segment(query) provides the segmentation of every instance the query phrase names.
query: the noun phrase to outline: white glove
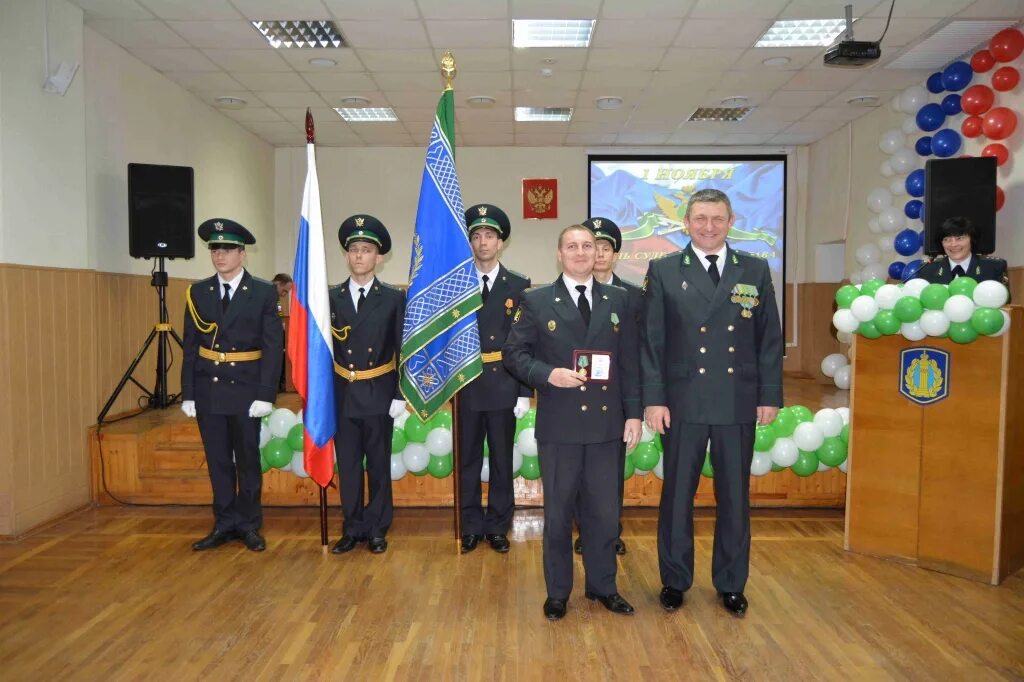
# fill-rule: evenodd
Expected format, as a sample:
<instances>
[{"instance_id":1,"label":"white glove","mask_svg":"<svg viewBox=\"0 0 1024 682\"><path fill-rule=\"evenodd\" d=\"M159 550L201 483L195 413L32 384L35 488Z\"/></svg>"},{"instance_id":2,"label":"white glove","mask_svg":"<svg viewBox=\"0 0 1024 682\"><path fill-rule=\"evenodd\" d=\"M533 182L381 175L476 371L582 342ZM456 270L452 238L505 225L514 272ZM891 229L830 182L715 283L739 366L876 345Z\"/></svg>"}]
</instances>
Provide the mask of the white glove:
<instances>
[{"instance_id":1,"label":"white glove","mask_svg":"<svg viewBox=\"0 0 1024 682\"><path fill-rule=\"evenodd\" d=\"M190 418L196 418L196 410L195 401L188 400L182 402L181 409L186 416Z\"/></svg>"},{"instance_id":2,"label":"white glove","mask_svg":"<svg viewBox=\"0 0 1024 682\"><path fill-rule=\"evenodd\" d=\"M251 405L249 409L249 417L258 418L271 414L273 407L272 403L264 401L256 400Z\"/></svg>"},{"instance_id":3,"label":"white glove","mask_svg":"<svg viewBox=\"0 0 1024 682\"><path fill-rule=\"evenodd\" d=\"M406 406L406 402L403 400L392 400L388 415L393 419L397 419L405 412Z\"/></svg>"},{"instance_id":4,"label":"white glove","mask_svg":"<svg viewBox=\"0 0 1024 682\"><path fill-rule=\"evenodd\" d=\"M530 408L530 398L526 397L519 397L513 410L513 413L516 419L523 417Z\"/></svg>"}]
</instances>

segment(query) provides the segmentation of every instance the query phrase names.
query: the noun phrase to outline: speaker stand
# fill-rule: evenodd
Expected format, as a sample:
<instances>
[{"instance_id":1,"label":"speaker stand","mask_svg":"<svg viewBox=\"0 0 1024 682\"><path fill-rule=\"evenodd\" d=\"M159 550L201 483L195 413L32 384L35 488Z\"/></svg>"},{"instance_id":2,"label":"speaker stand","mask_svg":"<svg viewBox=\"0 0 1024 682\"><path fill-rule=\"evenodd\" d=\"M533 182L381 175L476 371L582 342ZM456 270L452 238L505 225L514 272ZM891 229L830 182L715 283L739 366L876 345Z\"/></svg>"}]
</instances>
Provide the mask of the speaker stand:
<instances>
[{"instance_id":1,"label":"speaker stand","mask_svg":"<svg viewBox=\"0 0 1024 682\"><path fill-rule=\"evenodd\" d=\"M165 267L165 257L158 256L158 265L152 274L151 285L157 289L159 305L159 321L153 328L132 362L121 378L117 386L98 415L97 423L102 425L107 414L125 386L130 381L140 389L146 396L149 408L166 408L178 399L178 395L169 396L167 387L168 362L171 338L175 341L179 347L183 349L183 342L170 324L166 303L166 290L168 283L168 276ZM157 343L157 363L154 389L150 390L133 377L134 372L154 341Z\"/></svg>"}]
</instances>

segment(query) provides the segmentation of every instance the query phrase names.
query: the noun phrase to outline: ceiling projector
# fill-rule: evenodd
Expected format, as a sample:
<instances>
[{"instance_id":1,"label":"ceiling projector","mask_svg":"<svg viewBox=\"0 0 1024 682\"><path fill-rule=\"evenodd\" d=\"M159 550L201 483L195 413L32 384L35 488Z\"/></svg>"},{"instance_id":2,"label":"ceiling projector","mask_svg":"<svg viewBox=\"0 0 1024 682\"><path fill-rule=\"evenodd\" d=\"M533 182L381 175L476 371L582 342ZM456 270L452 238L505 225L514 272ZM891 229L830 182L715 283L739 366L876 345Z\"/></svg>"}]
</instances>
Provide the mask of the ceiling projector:
<instances>
[{"instance_id":1,"label":"ceiling projector","mask_svg":"<svg viewBox=\"0 0 1024 682\"><path fill-rule=\"evenodd\" d=\"M829 66L862 66L878 60L881 56L880 41L857 41L853 39L853 26L852 5L845 5L845 11L846 29L840 42L828 48L824 55L824 65ZM886 26L886 32L888 27L888 20Z\"/></svg>"}]
</instances>

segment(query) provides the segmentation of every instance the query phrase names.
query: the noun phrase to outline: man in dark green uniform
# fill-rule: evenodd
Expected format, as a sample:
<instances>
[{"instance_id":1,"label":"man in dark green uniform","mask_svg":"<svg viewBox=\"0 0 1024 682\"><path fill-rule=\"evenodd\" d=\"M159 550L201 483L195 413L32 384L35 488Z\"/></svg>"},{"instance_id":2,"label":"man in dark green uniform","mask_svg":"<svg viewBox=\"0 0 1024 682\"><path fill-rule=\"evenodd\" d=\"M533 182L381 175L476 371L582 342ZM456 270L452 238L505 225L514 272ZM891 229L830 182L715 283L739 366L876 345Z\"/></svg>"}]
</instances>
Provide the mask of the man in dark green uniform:
<instances>
[{"instance_id":1,"label":"man in dark green uniform","mask_svg":"<svg viewBox=\"0 0 1024 682\"><path fill-rule=\"evenodd\" d=\"M211 549L238 538L252 551L263 551L267 545L259 532L262 522L261 492L262 476L259 446L260 418L271 413L281 371L283 331L277 312L277 294L274 284L255 278L244 269L245 246L255 244L255 238L245 227L231 220L219 218L206 221L197 228L200 238L208 244L216 275L191 285L187 291L181 380L183 413L198 420L213 492L214 527L211 533L191 546L197 551Z\"/></svg>"},{"instance_id":2,"label":"man in dark green uniform","mask_svg":"<svg viewBox=\"0 0 1024 682\"><path fill-rule=\"evenodd\" d=\"M358 214L345 219L339 230L339 240L345 252L351 277L329 291L334 344L337 429L335 443L343 521L343 535L331 550L338 555L350 551L365 540L371 553L384 553L387 548L386 534L394 516L390 471L390 451L394 420L405 411L405 403L400 393L397 368L401 343L406 298L402 291L376 279L375 270L392 245L386 226L373 216ZM364 505L363 459L365 455L370 500Z\"/></svg>"},{"instance_id":3,"label":"man in dark green uniform","mask_svg":"<svg viewBox=\"0 0 1024 682\"><path fill-rule=\"evenodd\" d=\"M693 583L693 502L709 441L717 506L711 578L728 612L741 616L748 607L743 592L748 575L750 542L749 483L755 425L771 423L782 404L783 337L770 271L765 261L727 247L725 238L735 220L729 199L722 191L709 189L696 192L690 199L684 219L692 240L683 251L650 263L644 286L644 332L640 355L646 423L664 437L664 483L660 506L658 537L659 565L663 587L659 598L664 609L674 611L683 604L683 594Z\"/></svg>"},{"instance_id":4,"label":"man in dark green uniform","mask_svg":"<svg viewBox=\"0 0 1024 682\"><path fill-rule=\"evenodd\" d=\"M504 211L490 204L477 204L464 212L477 272L480 279L483 304L477 315L483 362L483 374L462 390L459 397L459 430L461 461L462 553L473 551L484 536L495 551L505 553L511 548L506 535L511 525L515 504L513 488L512 452L515 433L515 420L528 410L533 390L514 379L502 364L501 350L512 324L512 318L524 290L530 286L529 278L507 269L497 259L511 231L510 221ZM489 448L489 481L487 510L482 508L481 473L485 437Z\"/></svg>"},{"instance_id":5,"label":"man in dark green uniform","mask_svg":"<svg viewBox=\"0 0 1024 682\"><path fill-rule=\"evenodd\" d=\"M583 556L586 579L586 598L598 601L613 613L632 614L634 608L617 593L615 544L619 515L618 492L623 474L621 455L623 441L629 447L637 442L641 431L637 343L638 329L624 289L596 282L593 276L595 241L593 234L580 224L563 229L559 237L558 257L563 273L554 283L526 291L503 350L503 362L513 375L538 391L536 432L544 493L544 570L547 593L543 611L548 620L564 618L573 581L573 567L571 526L577 498L581 496L580 524L587 548Z\"/></svg>"},{"instance_id":6,"label":"man in dark green uniform","mask_svg":"<svg viewBox=\"0 0 1024 682\"><path fill-rule=\"evenodd\" d=\"M998 281L1009 287L1009 283L1006 260L984 256L973 253L973 246L976 236L975 228L969 219L964 217L951 217L943 222L940 229L941 239L944 253L920 268L915 276L933 283L948 284L958 276L968 276L979 282L989 280Z\"/></svg>"}]
</instances>

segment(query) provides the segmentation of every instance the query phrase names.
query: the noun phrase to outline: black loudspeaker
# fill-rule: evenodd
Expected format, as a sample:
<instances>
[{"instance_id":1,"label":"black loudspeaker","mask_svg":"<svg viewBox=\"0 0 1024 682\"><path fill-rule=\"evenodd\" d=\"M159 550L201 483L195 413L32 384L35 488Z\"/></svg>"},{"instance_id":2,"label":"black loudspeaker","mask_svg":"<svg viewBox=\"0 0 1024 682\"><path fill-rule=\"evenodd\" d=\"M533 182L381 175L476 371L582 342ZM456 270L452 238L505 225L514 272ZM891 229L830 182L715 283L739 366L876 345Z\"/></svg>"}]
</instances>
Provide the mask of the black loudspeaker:
<instances>
[{"instance_id":1,"label":"black loudspeaker","mask_svg":"<svg viewBox=\"0 0 1024 682\"><path fill-rule=\"evenodd\" d=\"M191 259L194 255L195 242L193 234L194 219L193 168L189 167L130 163L128 167L129 219L129 248L131 256L137 258L165 257Z\"/></svg>"},{"instance_id":2,"label":"black loudspeaker","mask_svg":"<svg viewBox=\"0 0 1024 682\"><path fill-rule=\"evenodd\" d=\"M996 159L992 157L928 160L925 169L925 227L924 250L927 255L943 254L940 229L946 219L957 216L967 217L972 223L976 232L971 248L974 253L991 254L996 250L995 233Z\"/></svg>"}]
</instances>

